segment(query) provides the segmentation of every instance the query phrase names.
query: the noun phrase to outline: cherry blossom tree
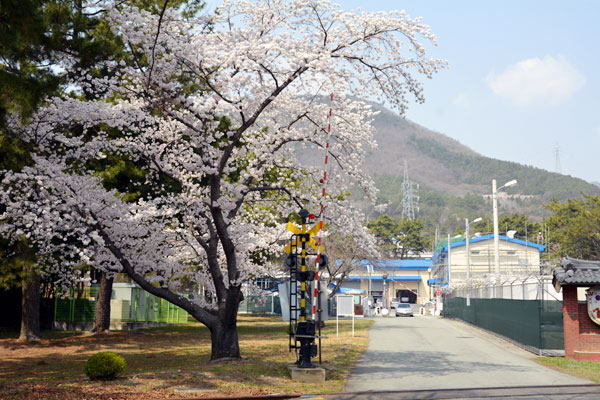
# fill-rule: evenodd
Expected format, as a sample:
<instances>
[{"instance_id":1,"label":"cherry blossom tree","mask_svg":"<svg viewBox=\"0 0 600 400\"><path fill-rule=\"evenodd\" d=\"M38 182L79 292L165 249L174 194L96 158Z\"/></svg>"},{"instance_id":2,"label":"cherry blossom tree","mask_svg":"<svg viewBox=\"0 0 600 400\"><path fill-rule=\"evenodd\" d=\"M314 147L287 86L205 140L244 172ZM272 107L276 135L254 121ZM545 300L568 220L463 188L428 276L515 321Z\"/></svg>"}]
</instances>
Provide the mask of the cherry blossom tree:
<instances>
[{"instance_id":1,"label":"cherry blossom tree","mask_svg":"<svg viewBox=\"0 0 600 400\"><path fill-rule=\"evenodd\" d=\"M41 272L57 274L63 284L85 279L77 265L86 264L110 274L124 272L147 291L181 307L211 330L213 361L240 357L236 323L242 283L266 273L271 255L280 251L287 217L301 206L318 212L322 185L326 182L325 215L330 229L337 227L352 233L356 245L374 248L372 238L362 223L362 215L352 207L345 194L354 183L372 200L376 199L374 184L360 166L367 151L374 147L371 122L373 112L361 99L378 99L404 113L410 98L425 101L419 75L429 78L446 64L441 60L427 58L422 40L436 42L428 27L400 12L384 13L347 12L326 1L308 0L224 1L214 14L186 18L165 6L159 15L132 7L107 5L107 19L128 50L128 60L102 62L94 71L81 70L70 84L72 95L49 99L27 124L14 123L13 129L34 148L34 165L17 172L4 171L1 199L7 206L0 232L7 237L26 237L37 243ZM106 189L91 165L115 154L144 167L146 195L129 202L115 189ZM328 123L333 126L328 151L331 166L323 183L323 166L300 163L298 153L316 151L325 155ZM213 292L216 302L187 298L177 293L179 288L193 281ZM91 102L76 95L81 91L94 94ZM71 59L64 58L62 67L69 71ZM323 100L333 91L333 104ZM111 72L98 76L98 70Z\"/></svg>"}]
</instances>

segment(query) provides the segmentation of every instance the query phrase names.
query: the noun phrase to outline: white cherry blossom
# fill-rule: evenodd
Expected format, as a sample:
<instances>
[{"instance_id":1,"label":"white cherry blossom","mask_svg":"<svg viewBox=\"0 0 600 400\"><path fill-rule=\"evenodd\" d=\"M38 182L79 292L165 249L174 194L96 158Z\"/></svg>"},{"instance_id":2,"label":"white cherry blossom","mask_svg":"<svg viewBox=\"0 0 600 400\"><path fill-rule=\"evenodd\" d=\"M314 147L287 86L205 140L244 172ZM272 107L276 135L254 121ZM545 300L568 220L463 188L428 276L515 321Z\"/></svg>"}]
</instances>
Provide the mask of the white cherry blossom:
<instances>
[{"instance_id":1,"label":"white cherry blossom","mask_svg":"<svg viewBox=\"0 0 600 400\"><path fill-rule=\"evenodd\" d=\"M329 107L333 108L325 216L328 227L352 233L356 244L375 254L374 242L362 223L363 217L344 196L356 184L373 202L376 194L374 184L361 168L365 155L374 148L372 120L374 114L365 100L380 99L403 114L410 100L425 101L419 75L429 78L446 65L444 61L427 58L422 40L436 43L427 25L400 12L361 13L345 11L325 0L226 0L214 14L185 19L172 9L159 16L132 7L107 5L107 17L131 55L127 62L106 61L102 67L110 73L98 79L83 69L68 86L94 93L93 101L71 96L52 98L25 126L12 126L35 150L34 165L19 172L3 171L1 202L7 205L0 231L4 236L26 235L37 244L42 272L57 274L65 285L82 277L76 267L84 263L109 273L125 272L143 288L182 307L211 330L213 342L212 359L239 357L235 324L242 282L271 273L272 259L256 256L260 253L281 254L287 216L301 206L314 212L319 210L324 147L326 142ZM117 154L131 159L148 169L145 183L153 194L132 202L124 202L122 194L104 188L101 178L86 166L90 161ZM181 297L176 290L190 281L202 285L214 294L215 303ZM166 190L166 180L178 190ZM332 105L326 98L334 92Z\"/></svg>"}]
</instances>

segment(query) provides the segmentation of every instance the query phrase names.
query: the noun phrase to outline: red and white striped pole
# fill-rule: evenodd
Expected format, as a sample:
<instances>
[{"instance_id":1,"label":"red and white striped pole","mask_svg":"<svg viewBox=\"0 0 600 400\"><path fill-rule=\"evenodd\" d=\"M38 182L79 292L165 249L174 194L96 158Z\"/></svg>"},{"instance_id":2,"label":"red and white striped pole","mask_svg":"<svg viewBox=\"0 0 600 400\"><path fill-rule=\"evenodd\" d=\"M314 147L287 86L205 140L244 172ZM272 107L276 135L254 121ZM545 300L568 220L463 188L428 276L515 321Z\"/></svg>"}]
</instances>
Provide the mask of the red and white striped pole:
<instances>
[{"instance_id":1,"label":"red and white striped pole","mask_svg":"<svg viewBox=\"0 0 600 400\"><path fill-rule=\"evenodd\" d=\"M314 287L314 296L315 302L313 303L312 318L314 321L317 310L318 289L319 275L319 266L321 254L322 234L324 214L324 207L327 183L327 173L331 132L332 118L333 91L330 96L330 107L328 115L328 123L326 140L326 144L324 150L325 155L324 158L323 177L320 181L322 184L322 192L320 204L319 229L317 244L316 269Z\"/></svg>"}]
</instances>

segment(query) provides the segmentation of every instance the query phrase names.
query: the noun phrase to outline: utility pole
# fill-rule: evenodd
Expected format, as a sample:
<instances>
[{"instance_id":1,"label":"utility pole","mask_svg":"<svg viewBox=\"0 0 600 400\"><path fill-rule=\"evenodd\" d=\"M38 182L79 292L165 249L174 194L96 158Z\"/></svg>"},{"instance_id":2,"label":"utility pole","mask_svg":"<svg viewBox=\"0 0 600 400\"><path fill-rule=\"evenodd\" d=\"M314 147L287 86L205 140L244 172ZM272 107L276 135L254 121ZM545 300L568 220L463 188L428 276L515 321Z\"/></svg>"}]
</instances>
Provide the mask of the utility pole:
<instances>
[{"instance_id":1,"label":"utility pole","mask_svg":"<svg viewBox=\"0 0 600 400\"><path fill-rule=\"evenodd\" d=\"M503 188L512 186L518 183L516 179L515 179L508 182L499 188L497 188L496 181L494 178L492 181L492 194L493 212L494 234L494 245L495 273L496 285L500 284L500 266L499 243L498 211L497 196L498 191Z\"/></svg>"},{"instance_id":2,"label":"utility pole","mask_svg":"<svg viewBox=\"0 0 600 400\"><path fill-rule=\"evenodd\" d=\"M466 251L466 270L467 292L467 306L470 306L470 302L471 280L470 255L469 242L469 228L471 224L481 221L482 217L480 217L470 222L465 218L465 229Z\"/></svg>"},{"instance_id":3,"label":"utility pole","mask_svg":"<svg viewBox=\"0 0 600 400\"><path fill-rule=\"evenodd\" d=\"M494 178L492 181L492 192L493 214L494 236L494 258L495 272L496 284L498 284L500 280L500 274L499 241L498 214L497 197L497 186L496 181Z\"/></svg>"}]
</instances>

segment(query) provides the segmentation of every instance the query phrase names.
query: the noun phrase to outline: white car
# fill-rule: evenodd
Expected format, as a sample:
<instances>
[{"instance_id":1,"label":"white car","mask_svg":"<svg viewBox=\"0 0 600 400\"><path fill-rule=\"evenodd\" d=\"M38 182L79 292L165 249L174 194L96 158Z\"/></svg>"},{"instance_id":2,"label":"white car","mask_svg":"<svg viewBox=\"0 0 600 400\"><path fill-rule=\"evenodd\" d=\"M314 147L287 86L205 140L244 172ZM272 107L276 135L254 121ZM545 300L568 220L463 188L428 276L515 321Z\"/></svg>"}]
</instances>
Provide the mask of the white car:
<instances>
[{"instance_id":1,"label":"white car","mask_svg":"<svg viewBox=\"0 0 600 400\"><path fill-rule=\"evenodd\" d=\"M412 308L410 304L406 303L401 303L396 305L396 309L395 310L396 316L410 316L410 317L414 316Z\"/></svg>"}]
</instances>

